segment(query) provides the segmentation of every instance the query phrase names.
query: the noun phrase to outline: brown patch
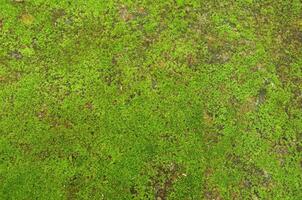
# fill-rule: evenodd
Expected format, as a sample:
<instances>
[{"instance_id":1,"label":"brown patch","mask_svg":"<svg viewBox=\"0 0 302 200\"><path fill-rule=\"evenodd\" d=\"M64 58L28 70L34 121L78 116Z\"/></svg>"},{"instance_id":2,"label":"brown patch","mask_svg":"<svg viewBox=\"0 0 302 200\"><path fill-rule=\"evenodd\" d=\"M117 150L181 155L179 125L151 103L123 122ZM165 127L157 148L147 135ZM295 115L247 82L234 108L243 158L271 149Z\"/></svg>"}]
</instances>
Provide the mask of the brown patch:
<instances>
[{"instance_id":1,"label":"brown patch","mask_svg":"<svg viewBox=\"0 0 302 200\"><path fill-rule=\"evenodd\" d=\"M276 144L273 148L273 149L276 154L274 155L276 155L279 162L281 166L285 166L284 165L286 161L286 159L289 155L289 152L288 147L282 144Z\"/></svg>"},{"instance_id":2,"label":"brown patch","mask_svg":"<svg viewBox=\"0 0 302 200\"><path fill-rule=\"evenodd\" d=\"M238 191L233 191L231 192L232 200L239 200L243 199Z\"/></svg>"},{"instance_id":3,"label":"brown patch","mask_svg":"<svg viewBox=\"0 0 302 200\"><path fill-rule=\"evenodd\" d=\"M48 107L46 105L42 105L38 112L37 111L36 116L40 119L38 120L44 121L48 123L49 123L52 128L62 128L62 127L67 129L71 129L73 127L73 123L67 119L63 119L53 115L49 112Z\"/></svg>"},{"instance_id":4,"label":"brown patch","mask_svg":"<svg viewBox=\"0 0 302 200\"><path fill-rule=\"evenodd\" d=\"M264 64L260 63L255 66L251 68L251 70L252 72L263 71L265 68Z\"/></svg>"},{"instance_id":5,"label":"brown patch","mask_svg":"<svg viewBox=\"0 0 302 200\"><path fill-rule=\"evenodd\" d=\"M31 14L27 13L25 13L21 15L20 19L22 23L26 25L30 25L34 22L34 18Z\"/></svg>"},{"instance_id":6,"label":"brown patch","mask_svg":"<svg viewBox=\"0 0 302 200\"><path fill-rule=\"evenodd\" d=\"M43 150L38 153L36 153L36 157L41 160L45 160L49 158L49 157L53 155L53 151L52 153L49 149L44 149L46 150Z\"/></svg>"},{"instance_id":7,"label":"brown patch","mask_svg":"<svg viewBox=\"0 0 302 200\"><path fill-rule=\"evenodd\" d=\"M206 39L207 44L209 52L208 59L208 63L211 64L223 64L229 61L232 56L232 51L234 44L231 43L227 41L223 38L216 38L212 36L207 36Z\"/></svg>"},{"instance_id":8,"label":"brown patch","mask_svg":"<svg viewBox=\"0 0 302 200\"><path fill-rule=\"evenodd\" d=\"M113 57L112 58L111 62L113 66L119 65L118 64L118 62L116 57L115 56Z\"/></svg>"},{"instance_id":9,"label":"brown patch","mask_svg":"<svg viewBox=\"0 0 302 200\"><path fill-rule=\"evenodd\" d=\"M19 60L23 58L23 56L20 51L16 50L12 51L11 51L9 55L10 55L10 57L14 59Z\"/></svg>"},{"instance_id":10,"label":"brown patch","mask_svg":"<svg viewBox=\"0 0 302 200\"><path fill-rule=\"evenodd\" d=\"M36 158L40 160L44 160L50 157L52 154L50 151L51 150L46 149L44 150L42 150L42 151L35 154Z\"/></svg>"},{"instance_id":11,"label":"brown patch","mask_svg":"<svg viewBox=\"0 0 302 200\"><path fill-rule=\"evenodd\" d=\"M126 22L133 19L134 17L129 11L126 6L122 5L120 9L119 10L119 14L121 19Z\"/></svg>"},{"instance_id":12,"label":"brown patch","mask_svg":"<svg viewBox=\"0 0 302 200\"><path fill-rule=\"evenodd\" d=\"M134 196L136 196L138 193L137 189L133 186L130 188L130 193Z\"/></svg>"},{"instance_id":13,"label":"brown patch","mask_svg":"<svg viewBox=\"0 0 302 200\"><path fill-rule=\"evenodd\" d=\"M168 166L161 166L157 168L157 174L153 181L153 185L155 189L155 199L158 200L166 200L170 191L172 188L173 184L177 179L178 177L182 175L181 173L180 175L180 167L174 163L172 163ZM160 177L165 177L164 182L162 182L159 180L157 179Z\"/></svg>"},{"instance_id":14,"label":"brown patch","mask_svg":"<svg viewBox=\"0 0 302 200\"><path fill-rule=\"evenodd\" d=\"M78 199L77 194L79 191L79 187L81 180L82 182L81 177L77 176L72 176L74 177L71 177L66 188L66 196L67 200L74 200Z\"/></svg>"},{"instance_id":15,"label":"brown patch","mask_svg":"<svg viewBox=\"0 0 302 200\"><path fill-rule=\"evenodd\" d=\"M240 105L239 112L238 114L241 116L249 112L251 112L255 110L256 106L256 101L257 101L255 97L249 97L243 102L244 103Z\"/></svg>"},{"instance_id":16,"label":"brown patch","mask_svg":"<svg viewBox=\"0 0 302 200\"><path fill-rule=\"evenodd\" d=\"M66 120L62 120L59 119L55 120L53 125L56 127L63 127L67 129L71 129L73 126L73 125L70 121Z\"/></svg>"},{"instance_id":17,"label":"brown patch","mask_svg":"<svg viewBox=\"0 0 302 200\"><path fill-rule=\"evenodd\" d=\"M299 27L300 22L293 19L291 23L283 23L282 20L277 28L276 26L275 41L276 45L273 46L270 53L275 65L276 65L276 70L279 77L281 81L284 85L291 85L295 76L292 75L290 66L301 56L302 31L301 26Z\"/></svg>"},{"instance_id":18,"label":"brown patch","mask_svg":"<svg viewBox=\"0 0 302 200\"><path fill-rule=\"evenodd\" d=\"M218 143L223 135L223 132L222 134L221 129L224 127L215 126L213 126L207 129L205 129L204 136L203 138L205 143L207 146L207 148L211 148L213 144L214 144Z\"/></svg>"},{"instance_id":19,"label":"brown patch","mask_svg":"<svg viewBox=\"0 0 302 200\"><path fill-rule=\"evenodd\" d=\"M213 118L208 112L204 111L204 113L203 117L204 121L206 124L207 125L211 125L209 126L213 125Z\"/></svg>"},{"instance_id":20,"label":"brown patch","mask_svg":"<svg viewBox=\"0 0 302 200\"><path fill-rule=\"evenodd\" d=\"M3 27L3 19L0 19L0 29L4 28Z\"/></svg>"},{"instance_id":21,"label":"brown patch","mask_svg":"<svg viewBox=\"0 0 302 200\"><path fill-rule=\"evenodd\" d=\"M52 16L52 20L53 24L56 24L58 20L66 15L66 13L64 9L55 9L54 11L53 9Z\"/></svg>"},{"instance_id":22,"label":"brown patch","mask_svg":"<svg viewBox=\"0 0 302 200\"><path fill-rule=\"evenodd\" d=\"M263 104L264 102L265 104L267 91L265 88L261 88L258 93L257 98L256 105L259 106Z\"/></svg>"},{"instance_id":23,"label":"brown patch","mask_svg":"<svg viewBox=\"0 0 302 200\"><path fill-rule=\"evenodd\" d=\"M87 102L86 104L85 102L84 108L89 110L93 110L93 106L92 102Z\"/></svg>"},{"instance_id":24,"label":"brown patch","mask_svg":"<svg viewBox=\"0 0 302 200\"><path fill-rule=\"evenodd\" d=\"M147 48L153 44L157 41L157 38L153 35L149 35L151 36L144 36L143 39L142 43L144 48Z\"/></svg>"},{"instance_id":25,"label":"brown patch","mask_svg":"<svg viewBox=\"0 0 302 200\"><path fill-rule=\"evenodd\" d=\"M22 152L26 153L30 153L32 149L30 144L26 143L21 143L20 142L19 147L22 151Z\"/></svg>"},{"instance_id":26,"label":"brown patch","mask_svg":"<svg viewBox=\"0 0 302 200\"><path fill-rule=\"evenodd\" d=\"M163 133L159 136L163 141L173 143L177 142L177 137L176 136L169 133L170 132L167 132Z\"/></svg>"},{"instance_id":27,"label":"brown patch","mask_svg":"<svg viewBox=\"0 0 302 200\"><path fill-rule=\"evenodd\" d=\"M208 35L205 37L208 44L209 45L215 45L213 44L217 43L217 39L214 37L210 35Z\"/></svg>"},{"instance_id":28,"label":"brown patch","mask_svg":"<svg viewBox=\"0 0 302 200\"><path fill-rule=\"evenodd\" d=\"M265 170L266 169L261 168L256 165L252 163L248 163L240 157L239 156L234 154L231 154L227 156L230 164L230 167L237 168L244 172L246 175L243 179L240 184L241 188L251 189L252 188L254 184L260 185L266 188L267 189L272 189L273 187L273 181L270 173Z\"/></svg>"},{"instance_id":29,"label":"brown patch","mask_svg":"<svg viewBox=\"0 0 302 200\"><path fill-rule=\"evenodd\" d=\"M210 178L213 174L213 169L211 168L206 168L205 171L204 175L205 179L204 190L204 199L209 200L222 200L222 198L217 188L210 185L209 178L210 180Z\"/></svg>"},{"instance_id":30,"label":"brown patch","mask_svg":"<svg viewBox=\"0 0 302 200\"><path fill-rule=\"evenodd\" d=\"M187 57L187 60L188 66L192 68L193 67L197 64L197 61L196 56L195 56L191 54L190 53Z\"/></svg>"},{"instance_id":31,"label":"brown patch","mask_svg":"<svg viewBox=\"0 0 302 200\"><path fill-rule=\"evenodd\" d=\"M137 9L137 13L141 15L145 15L146 13L146 11L144 7L140 7Z\"/></svg>"},{"instance_id":32,"label":"brown patch","mask_svg":"<svg viewBox=\"0 0 302 200\"><path fill-rule=\"evenodd\" d=\"M0 77L0 83L1 83L5 82L6 78L7 77L1 76Z\"/></svg>"},{"instance_id":33,"label":"brown patch","mask_svg":"<svg viewBox=\"0 0 302 200\"><path fill-rule=\"evenodd\" d=\"M206 187L204 191L205 191L204 194L205 199L208 200L222 200L222 198L217 188L208 188Z\"/></svg>"},{"instance_id":34,"label":"brown patch","mask_svg":"<svg viewBox=\"0 0 302 200\"><path fill-rule=\"evenodd\" d=\"M158 66L160 66L162 68L166 66L166 63L163 61L159 61Z\"/></svg>"},{"instance_id":35,"label":"brown patch","mask_svg":"<svg viewBox=\"0 0 302 200\"><path fill-rule=\"evenodd\" d=\"M37 116L40 120L44 120L43 119L47 118L48 114L48 109L46 105L44 105L46 104L42 105L41 109L38 111Z\"/></svg>"},{"instance_id":36,"label":"brown patch","mask_svg":"<svg viewBox=\"0 0 302 200\"><path fill-rule=\"evenodd\" d=\"M151 81L151 87L152 89L156 89L157 87L157 82L156 78L152 78Z\"/></svg>"},{"instance_id":37,"label":"brown patch","mask_svg":"<svg viewBox=\"0 0 302 200\"><path fill-rule=\"evenodd\" d=\"M21 72L13 72L5 76L0 76L0 84L12 84L18 82L21 78L22 76Z\"/></svg>"}]
</instances>

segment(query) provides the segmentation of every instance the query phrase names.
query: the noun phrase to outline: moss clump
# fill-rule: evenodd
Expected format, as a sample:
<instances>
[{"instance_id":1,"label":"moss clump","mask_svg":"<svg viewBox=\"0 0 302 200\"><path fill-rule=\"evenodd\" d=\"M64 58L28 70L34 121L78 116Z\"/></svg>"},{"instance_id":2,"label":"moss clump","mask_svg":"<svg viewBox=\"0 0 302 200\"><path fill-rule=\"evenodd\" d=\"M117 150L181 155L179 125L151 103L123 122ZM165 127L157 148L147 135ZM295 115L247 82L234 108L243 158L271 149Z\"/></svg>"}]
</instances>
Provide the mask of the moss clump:
<instances>
[{"instance_id":1,"label":"moss clump","mask_svg":"<svg viewBox=\"0 0 302 200\"><path fill-rule=\"evenodd\" d=\"M0 194L0 199L218 199L302 199L301 187L302 169L302 111L302 36L301 21L302 3L298 0L255 1L251 0L241 1L160 0L156 1L42 0L1 0L0 5Z\"/></svg>"}]
</instances>

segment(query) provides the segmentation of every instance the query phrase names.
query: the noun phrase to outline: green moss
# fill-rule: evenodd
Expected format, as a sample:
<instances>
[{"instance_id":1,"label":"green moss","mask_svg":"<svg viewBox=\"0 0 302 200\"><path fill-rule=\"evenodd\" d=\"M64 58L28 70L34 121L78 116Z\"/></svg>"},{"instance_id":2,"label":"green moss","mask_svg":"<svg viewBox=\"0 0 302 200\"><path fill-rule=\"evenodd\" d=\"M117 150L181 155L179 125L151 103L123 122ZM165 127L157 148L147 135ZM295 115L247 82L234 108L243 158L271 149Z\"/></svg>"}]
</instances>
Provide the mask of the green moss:
<instances>
[{"instance_id":1,"label":"green moss","mask_svg":"<svg viewBox=\"0 0 302 200\"><path fill-rule=\"evenodd\" d=\"M0 199L206 199L301 199L302 158L302 106L302 38L301 17L302 5L299 0L287 1L183 1L115 1L81 0L77 1L47 0L2 0L0 4L0 186Z\"/></svg>"}]
</instances>

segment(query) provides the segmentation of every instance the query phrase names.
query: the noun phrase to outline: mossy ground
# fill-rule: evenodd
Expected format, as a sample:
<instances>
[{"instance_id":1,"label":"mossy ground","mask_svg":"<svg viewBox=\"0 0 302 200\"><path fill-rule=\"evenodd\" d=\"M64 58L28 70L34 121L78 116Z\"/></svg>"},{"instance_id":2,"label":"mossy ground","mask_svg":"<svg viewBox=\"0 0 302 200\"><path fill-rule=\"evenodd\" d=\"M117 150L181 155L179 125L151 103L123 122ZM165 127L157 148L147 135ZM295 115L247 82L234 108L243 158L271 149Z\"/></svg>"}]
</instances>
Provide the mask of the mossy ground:
<instances>
[{"instance_id":1,"label":"mossy ground","mask_svg":"<svg viewBox=\"0 0 302 200\"><path fill-rule=\"evenodd\" d=\"M302 200L302 191L302 3L298 0L241 1L159 0L145 1L115 0L0 0L0 195L0 199L106 199L110 200L135 199L174 199L181 200L216 199L243 199Z\"/></svg>"}]
</instances>

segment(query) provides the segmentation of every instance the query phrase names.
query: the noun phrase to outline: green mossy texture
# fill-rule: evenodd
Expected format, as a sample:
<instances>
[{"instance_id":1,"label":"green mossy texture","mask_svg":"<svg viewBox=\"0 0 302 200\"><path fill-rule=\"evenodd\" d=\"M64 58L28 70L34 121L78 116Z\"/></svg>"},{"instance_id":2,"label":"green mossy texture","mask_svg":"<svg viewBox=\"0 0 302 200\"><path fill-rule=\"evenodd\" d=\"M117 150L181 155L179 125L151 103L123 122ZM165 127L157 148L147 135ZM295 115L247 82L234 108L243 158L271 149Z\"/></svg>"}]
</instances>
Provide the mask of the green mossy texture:
<instances>
[{"instance_id":1,"label":"green mossy texture","mask_svg":"<svg viewBox=\"0 0 302 200\"><path fill-rule=\"evenodd\" d=\"M106 199L110 200L137 199L175 200L224 199L243 199L302 200L302 3L298 0L239 0L202 1L198 0L143 0L139 1L121 0L0 0L0 199L24 200L39 199Z\"/></svg>"}]
</instances>

